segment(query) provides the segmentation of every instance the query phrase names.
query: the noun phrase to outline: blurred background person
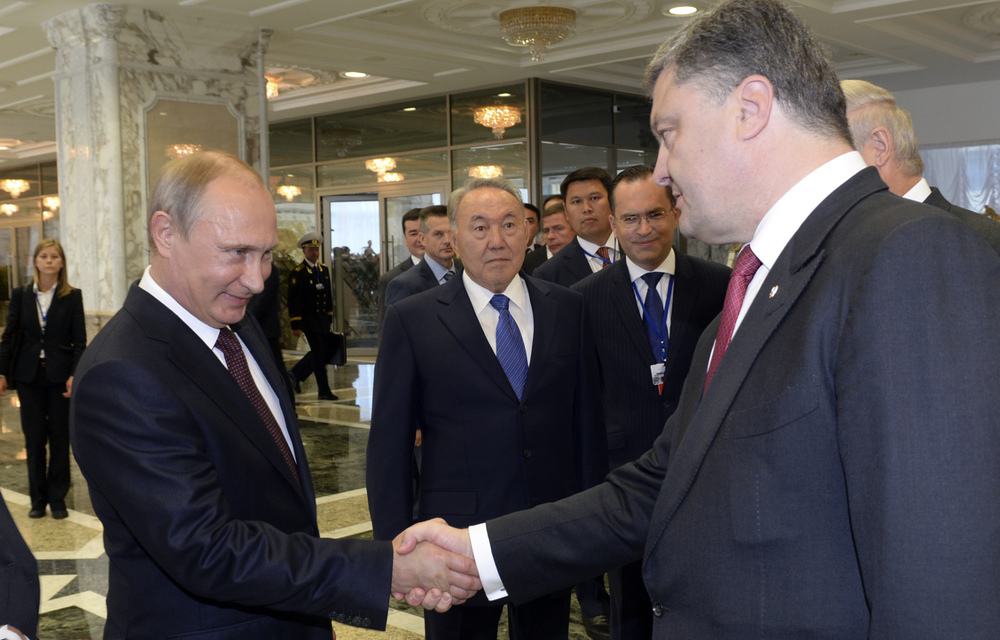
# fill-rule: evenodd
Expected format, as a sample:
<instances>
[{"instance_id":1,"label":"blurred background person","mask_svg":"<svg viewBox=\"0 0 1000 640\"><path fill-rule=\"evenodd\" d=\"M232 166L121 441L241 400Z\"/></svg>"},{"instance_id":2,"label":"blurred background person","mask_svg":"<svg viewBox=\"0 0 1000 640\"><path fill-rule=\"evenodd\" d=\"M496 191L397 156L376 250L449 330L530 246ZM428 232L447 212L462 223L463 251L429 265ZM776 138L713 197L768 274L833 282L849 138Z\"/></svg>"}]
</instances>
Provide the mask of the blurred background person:
<instances>
[{"instance_id":1,"label":"blurred background person","mask_svg":"<svg viewBox=\"0 0 1000 640\"><path fill-rule=\"evenodd\" d=\"M42 239L33 253L34 281L12 292L6 327L0 341L0 371L11 376L0 375L0 396L16 385L19 394L21 427L25 437L31 506L29 518L42 518L49 505L53 518L60 519L68 517L65 500L70 484L68 416L74 371L86 345L86 332L81 291L68 284L65 253L56 239Z\"/></svg>"}]
</instances>

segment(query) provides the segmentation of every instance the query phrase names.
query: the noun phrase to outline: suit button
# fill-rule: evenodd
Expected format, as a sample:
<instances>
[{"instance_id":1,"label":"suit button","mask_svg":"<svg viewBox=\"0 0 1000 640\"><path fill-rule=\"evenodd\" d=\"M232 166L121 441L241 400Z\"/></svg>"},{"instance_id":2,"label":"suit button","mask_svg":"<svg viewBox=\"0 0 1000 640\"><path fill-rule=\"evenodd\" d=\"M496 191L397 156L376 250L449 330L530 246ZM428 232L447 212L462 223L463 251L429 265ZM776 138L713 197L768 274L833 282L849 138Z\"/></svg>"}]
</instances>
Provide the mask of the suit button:
<instances>
[{"instance_id":1,"label":"suit button","mask_svg":"<svg viewBox=\"0 0 1000 640\"><path fill-rule=\"evenodd\" d=\"M520 407L520 412L523 414L527 413L527 408L526 406L522 404Z\"/></svg>"},{"instance_id":2,"label":"suit button","mask_svg":"<svg viewBox=\"0 0 1000 640\"><path fill-rule=\"evenodd\" d=\"M652 605L652 612L655 617L660 617L664 614L664 609L659 601L655 601Z\"/></svg>"},{"instance_id":3,"label":"suit button","mask_svg":"<svg viewBox=\"0 0 1000 640\"><path fill-rule=\"evenodd\" d=\"M365 617L362 621L361 626L365 628L367 628L370 626L371 622L369 618Z\"/></svg>"},{"instance_id":4,"label":"suit button","mask_svg":"<svg viewBox=\"0 0 1000 640\"><path fill-rule=\"evenodd\" d=\"M522 453L523 457L528 458L532 457L531 456L531 451L528 449L524 449Z\"/></svg>"},{"instance_id":5,"label":"suit button","mask_svg":"<svg viewBox=\"0 0 1000 640\"><path fill-rule=\"evenodd\" d=\"M345 619L345 617L343 613L341 613L336 616L335 620L339 623L343 623Z\"/></svg>"},{"instance_id":6,"label":"suit button","mask_svg":"<svg viewBox=\"0 0 1000 640\"><path fill-rule=\"evenodd\" d=\"M362 620L359 616L355 616L350 622L351 625L356 626L360 626L361 624L361 620Z\"/></svg>"}]
</instances>

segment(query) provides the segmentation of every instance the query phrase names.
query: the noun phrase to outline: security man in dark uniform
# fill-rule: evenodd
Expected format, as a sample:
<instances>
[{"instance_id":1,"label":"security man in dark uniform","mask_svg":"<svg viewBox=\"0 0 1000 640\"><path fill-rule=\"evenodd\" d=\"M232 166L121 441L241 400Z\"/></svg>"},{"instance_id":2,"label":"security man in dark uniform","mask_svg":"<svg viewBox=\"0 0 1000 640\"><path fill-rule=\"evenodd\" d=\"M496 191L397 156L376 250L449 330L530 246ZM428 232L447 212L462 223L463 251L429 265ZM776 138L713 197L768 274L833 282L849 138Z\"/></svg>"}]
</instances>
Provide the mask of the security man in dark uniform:
<instances>
[{"instance_id":1,"label":"security man in dark uniform","mask_svg":"<svg viewBox=\"0 0 1000 640\"><path fill-rule=\"evenodd\" d=\"M322 243L317 233L307 233L296 243L303 250L304 260L290 272L288 291L288 307L292 331L297 339L304 332L311 349L292 369L290 373L293 387L297 393L301 393L301 381L315 373L318 390L318 398L322 400L337 400L330 388L326 368L333 346L331 328L333 317L333 293L330 269L319 261Z\"/></svg>"}]
</instances>

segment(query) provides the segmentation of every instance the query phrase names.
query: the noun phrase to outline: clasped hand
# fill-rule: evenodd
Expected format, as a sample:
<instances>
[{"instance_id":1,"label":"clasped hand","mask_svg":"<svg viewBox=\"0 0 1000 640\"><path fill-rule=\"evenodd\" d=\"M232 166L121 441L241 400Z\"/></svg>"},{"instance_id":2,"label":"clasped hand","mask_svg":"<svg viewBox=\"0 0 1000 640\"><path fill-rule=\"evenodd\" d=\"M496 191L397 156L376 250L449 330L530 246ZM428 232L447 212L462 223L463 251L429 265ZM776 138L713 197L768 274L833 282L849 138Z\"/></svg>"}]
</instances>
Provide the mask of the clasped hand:
<instances>
[{"instance_id":1,"label":"clasped hand","mask_svg":"<svg viewBox=\"0 0 1000 640\"><path fill-rule=\"evenodd\" d=\"M474 560L468 530L451 528L443 519L438 518L416 524L401 533L392 541L394 553L391 590L394 598L405 601L412 606L421 606L441 612L447 611L453 605L461 604L474 595L482 586Z\"/></svg>"}]
</instances>

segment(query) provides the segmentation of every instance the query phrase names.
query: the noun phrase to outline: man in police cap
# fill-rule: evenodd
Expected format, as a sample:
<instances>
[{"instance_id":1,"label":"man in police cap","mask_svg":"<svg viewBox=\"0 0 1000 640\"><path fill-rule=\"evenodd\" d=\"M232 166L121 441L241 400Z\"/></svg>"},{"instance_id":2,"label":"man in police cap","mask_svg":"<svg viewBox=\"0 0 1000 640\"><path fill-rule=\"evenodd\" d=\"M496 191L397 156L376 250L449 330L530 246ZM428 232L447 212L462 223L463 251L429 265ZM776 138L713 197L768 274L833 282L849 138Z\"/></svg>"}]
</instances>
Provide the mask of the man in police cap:
<instances>
[{"instance_id":1,"label":"man in police cap","mask_svg":"<svg viewBox=\"0 0 1000 640\"><path fill-rule=\"evenodd\" d=\"M304 260L290 273L288 291L288 307L292 331L297 339L304 333L311 349L291 370L290 374L295 393L301 393L301 381L307 378L311 373L315 374L319 400L337 400L330 388L326 368L333 347L331 328L333 316L333 291L329 267L319 261L322 243L317 233L307 233L296 243L303 250Z\"/></svg>"}]
</instances>

